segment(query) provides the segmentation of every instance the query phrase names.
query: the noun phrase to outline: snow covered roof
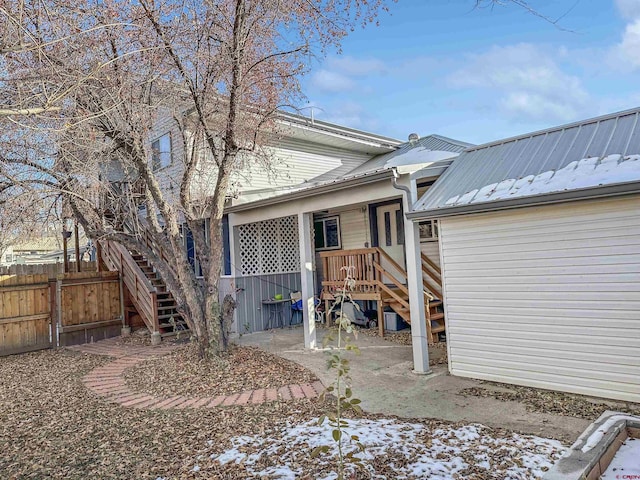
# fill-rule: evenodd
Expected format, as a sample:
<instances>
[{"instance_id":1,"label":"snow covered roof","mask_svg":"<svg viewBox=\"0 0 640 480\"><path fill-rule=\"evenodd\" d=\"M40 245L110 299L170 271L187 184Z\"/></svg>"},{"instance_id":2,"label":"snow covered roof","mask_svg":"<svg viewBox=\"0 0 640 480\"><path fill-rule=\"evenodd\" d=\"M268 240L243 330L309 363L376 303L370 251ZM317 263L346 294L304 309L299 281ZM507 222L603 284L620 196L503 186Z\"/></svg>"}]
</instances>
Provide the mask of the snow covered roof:
<instances>
[{"instance_id":1,"label":"snow covered roof","mask_svg":"<svg viewBox=\"0 0 640 480\"><path fill-rule=\"evenodd\" d=\"M585 198L596 189L620 185L631 185L640 189L640 107L635 109L470 148L464 151L416 204L410 217L444 216L496 208L505 208L505 202L517 198L517 207L540 202L541 196L571 192L571 199Z\"/></svg>"},{"instance_id":2,"label":"snow covered roof","mask_svg":"<svg viewBox=\"0 0 640 480\"><path fill-rule=\"evenodd\" d=\"M381 169L410 165L421 166L436 162L444 159L454 157L473 145L465 142L438 135L432 134L421 138L414 142L406 142L391 152L378 155L351 171L348 175L354 175Z\"/></svg>"}]
</instances>

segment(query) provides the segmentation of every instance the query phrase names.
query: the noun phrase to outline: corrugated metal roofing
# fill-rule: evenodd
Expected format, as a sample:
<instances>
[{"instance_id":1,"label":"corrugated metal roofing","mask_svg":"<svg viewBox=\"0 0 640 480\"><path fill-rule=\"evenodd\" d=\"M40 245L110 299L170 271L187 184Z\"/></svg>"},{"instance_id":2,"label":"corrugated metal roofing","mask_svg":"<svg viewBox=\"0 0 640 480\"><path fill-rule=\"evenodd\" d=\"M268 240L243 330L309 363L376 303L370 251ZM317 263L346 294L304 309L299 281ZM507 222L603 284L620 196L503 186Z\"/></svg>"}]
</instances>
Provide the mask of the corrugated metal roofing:
<instances>
[{"instance_id":1,"label":"corrugated metal roofing","mask_svg":"<svg viewBox=\"0 0 640 480\"><path fill-rule=\"evenodd\" d=\"M424 212L457 206L455 198L468 198L474 190L480 190L484 187L511 179L518 179L564 168L572 162L578 162L583 159L596 157L601 158L615 154L623 156L640 154L640 107L635 109L583 121L470 148L463 152L415 205L414 210ZM472 199L474 204L487 203L477 199ZM535 201L535 195L527 197Z\"/></svg>"},{"instance_id":2,"label":"corrugated metal roofing","mask_svg":"<svg viewBox=\"0 0 640 480\"><path fill-rule=\"evenodd\" d=\"M352 170L348 175L353 175L386 168L400 157L411 153L412 157L419 157L421 151L448 151L454 153L460 153L474 145L442 136L432 134L421 138L414 143L408 142L401 145L394 151L376 156L370 160Z\"/></svg>"}]
</instances>

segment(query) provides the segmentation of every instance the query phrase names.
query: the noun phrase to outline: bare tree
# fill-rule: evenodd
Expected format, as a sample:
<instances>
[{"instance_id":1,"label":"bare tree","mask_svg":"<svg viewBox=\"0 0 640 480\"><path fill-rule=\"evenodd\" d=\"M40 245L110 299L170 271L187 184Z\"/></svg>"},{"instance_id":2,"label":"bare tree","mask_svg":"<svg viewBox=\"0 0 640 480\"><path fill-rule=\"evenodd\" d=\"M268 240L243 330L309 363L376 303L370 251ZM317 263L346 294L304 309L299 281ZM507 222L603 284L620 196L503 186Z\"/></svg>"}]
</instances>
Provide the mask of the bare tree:
<instances>
[{"instance_id":1,"label":"bare tree","mask_svg":"<svg viewBox=\"0 0 640 480\"><path fill-rule=\"evenodd\" d=\"M384 0L137 0L0 0L0 42L2 87L0 113L4 130L13 132L15 138L30 139L22 153L10 149L0 162L0 181L62 195L90 238L113 240L146 256L162 276L200 345L201 355L222 353L227 347L227 335L219 304L218 282L222 264L221 220L234 173L250 162L269 162L265 148L277 135L278 110L300 101L300 78L308 69L312 57L336 46L355 26L370 24L384 6ZM169 117L179 133L172 139L181 155L173 160L181 166L168 179L165 170L156 170L151 160L156 154L149 140L155 126ZM181 227L183 223L191 230L205 279L197 279L182 244ZM143 229L152 238L151 244L142 240ZM139 207L145 207L146 219L139 218ZM105 181L115 172L119 183ZM210 219L206 232L204 218Z\"/></svg>"}]
</instances>

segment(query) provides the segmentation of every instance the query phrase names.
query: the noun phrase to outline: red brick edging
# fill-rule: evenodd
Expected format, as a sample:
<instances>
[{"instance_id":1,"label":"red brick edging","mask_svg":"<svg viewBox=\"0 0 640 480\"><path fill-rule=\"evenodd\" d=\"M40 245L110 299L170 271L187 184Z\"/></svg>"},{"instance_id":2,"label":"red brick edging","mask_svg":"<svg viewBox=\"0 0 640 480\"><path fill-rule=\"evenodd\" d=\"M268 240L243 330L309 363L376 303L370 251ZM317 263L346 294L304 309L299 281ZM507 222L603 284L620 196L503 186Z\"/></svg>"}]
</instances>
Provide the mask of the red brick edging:
<instances>
[{"instance_id":1,"label":"red brick edging","mask_svg":"<svg viewBox=\"0 0 640 480\"><path fill-rule=\"evenodd\" d=\"M176 347L172 346L162 346L156 347L119 345L112 339L90 344L68 347L70 349L81 352L116 357L116 360L106 365L95 369L83 377L82 381L87 388L110 403L117 403L124 407L165 410L174 409L200 409L234 405L260 404L275 401L318 397L325 389L320 381L304 385L292 384L283 386L278 389L274 388L251 390L225 396L205 397L168 396L164 397L134 392L127 386L123 375L125 370L148 359L168 354Z\"/></svg>"}]
</instances>

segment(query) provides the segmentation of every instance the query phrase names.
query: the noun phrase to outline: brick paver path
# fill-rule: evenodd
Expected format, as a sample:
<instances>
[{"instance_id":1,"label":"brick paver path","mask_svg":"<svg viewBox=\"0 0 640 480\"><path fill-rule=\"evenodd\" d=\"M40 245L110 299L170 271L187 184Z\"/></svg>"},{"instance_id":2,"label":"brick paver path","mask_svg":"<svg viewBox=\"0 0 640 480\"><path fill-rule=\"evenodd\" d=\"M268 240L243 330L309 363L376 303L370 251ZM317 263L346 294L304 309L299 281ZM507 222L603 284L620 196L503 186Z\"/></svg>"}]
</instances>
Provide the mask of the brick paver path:
<instances>
[{"instance_id":1,"label":"brick paver path","mask_svg":"<svg viewBox=\"0 0 640 480\"><path fill-rule=\"evenodd\" d=\"M85 386L97 395L104 398L107 402L120 404L122 407L165 410L172 409L204 409L222 406L256 404L275 401L318 397L324 389L320 381L303 385L293 384L275 388L251 390L230 395L213 397L159 396L131 391L126 384L123 373L126 369L151 358L168 354L177 347L166 344L159 346L140 346L119 344L117 338L66 348L85 353L115 357L113 362L93 370L82 379Z\"/></svg>"}]
</instances>

